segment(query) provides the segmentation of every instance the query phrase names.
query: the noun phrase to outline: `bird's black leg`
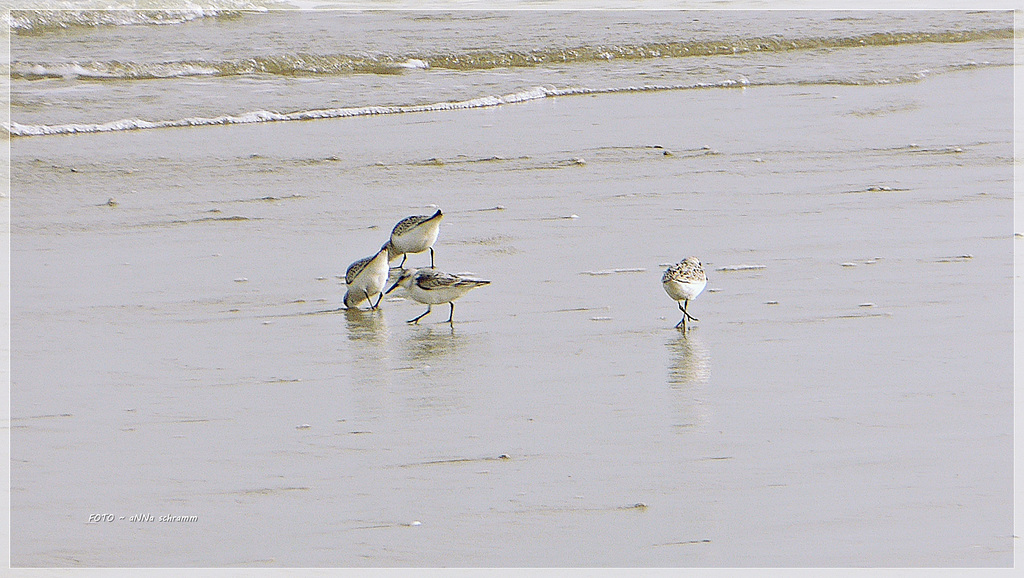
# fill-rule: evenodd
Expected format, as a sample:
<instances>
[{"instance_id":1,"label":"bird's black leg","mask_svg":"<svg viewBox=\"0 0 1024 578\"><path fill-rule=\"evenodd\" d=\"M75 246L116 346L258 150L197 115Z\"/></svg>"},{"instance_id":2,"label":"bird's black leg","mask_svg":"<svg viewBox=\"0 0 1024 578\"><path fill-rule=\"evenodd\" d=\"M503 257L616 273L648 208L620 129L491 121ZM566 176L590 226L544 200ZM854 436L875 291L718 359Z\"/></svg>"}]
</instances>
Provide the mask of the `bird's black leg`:
<instances>
[{"instance_id":1,"label":"bird's black leg","mask_svg":"<svg viewBox=\"0 0 1024 578\"><path fill-rule=\"evenodd\" d=\"M383 293L382 291L379 295L377 302L370 308L374 309L377 309L383 297Z\"/></svg>"},{"instance_id":2,"label":"bird's black leg","mask_svg":"<svg viewBox=\"0 0 1024 578\"><path fill-rule=\"evenodd\" d=\"M685 310L681 302L677 302L679 308L684 314L680 321L674 327L678 329L682 328L685 333L686 327L685 323L687 318Z\"/></svg>"},{"instance_id":3,"label":"bird's black leg","mask_svg":"<svg viewBox=\"0 0 1024 578\"><path fill-rule=\"evenodd\" d=\"M434 260L434 249L431 247L429 247L431 259L431 268L433 268L435 267Z\"/></svg>"},{"instance_id":4,"label":"bird's black leg","mask_svg":"<svg viewBox=\"0 0 1024 578\"><path fill-rule=\"evenodd\" d=\"M431 307L429 304L426 312L415 318L407 321L409 323L418 323L419 320L431 312Z\"/></svg>"},{"instance_id":5,"label":"bird's black leg","mask_svg":"<svg viewBox=\"0 0 1024 578\"><path fill-rule=\"evenodd\" d=\"M448 320L446 321L450 324L453 324L452 317L453 319L454 307L454 302L450 302L450 315Z\"/></svg>"},{"instance_id":6,"label":"bird's black leg","mask_svg":"<svg viewBox=\"0 0 1024 578\"><path fill-rule=\"evenodd\" d=\"M687 318L692 321L699 321L699 320L691 315L686 311L686 307L688 304L688 300L685 300L684 303L683 310L685 319L686 318Z\"/></svg>"},{"instance_id":7,"label":"bird's black leg","mask_svg":"<svg viewBox=\"0 0 1024 578\"><path fill-rule=\"evenodd\" d=\"M403 258L401 264L400 262L399 268L401 268L403 267L407 257L407 256L408 255L403 253Z\"/></svg>"}]
</instances>

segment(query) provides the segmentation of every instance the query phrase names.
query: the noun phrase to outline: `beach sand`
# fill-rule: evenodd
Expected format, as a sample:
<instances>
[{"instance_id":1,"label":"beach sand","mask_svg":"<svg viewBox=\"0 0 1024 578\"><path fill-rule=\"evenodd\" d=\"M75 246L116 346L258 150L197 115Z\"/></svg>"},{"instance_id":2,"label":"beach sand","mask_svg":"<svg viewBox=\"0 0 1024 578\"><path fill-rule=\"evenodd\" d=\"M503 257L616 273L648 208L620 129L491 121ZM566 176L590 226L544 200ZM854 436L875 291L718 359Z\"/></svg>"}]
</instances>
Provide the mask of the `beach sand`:
<instances>
[{"instance_id":1,"label":"beach sand","mask_svg":"<svg viewBox=\"0 0 1024 578\"><path fill-rule=\"evenodd\" d=\"M12 140L12 566L885 566L1012 566L1012 346L1012 69L981 67L896 86L785 86L559 97L499 108L317 121L18 139ZM388 298L379 312L340 311L347 264L376 252L400 217L431 212L434 204L446 211L435 253L439 268L492 280L456 302L453 328L442 305L416 327L405 324L425 306ZM674 328L680 313L659 283L665 267L693 254L708 270L708 289L688 306L699 322L685 335ZM408 257L414 267L430 263L422 253Z\"/></svg>"}]
</instances>

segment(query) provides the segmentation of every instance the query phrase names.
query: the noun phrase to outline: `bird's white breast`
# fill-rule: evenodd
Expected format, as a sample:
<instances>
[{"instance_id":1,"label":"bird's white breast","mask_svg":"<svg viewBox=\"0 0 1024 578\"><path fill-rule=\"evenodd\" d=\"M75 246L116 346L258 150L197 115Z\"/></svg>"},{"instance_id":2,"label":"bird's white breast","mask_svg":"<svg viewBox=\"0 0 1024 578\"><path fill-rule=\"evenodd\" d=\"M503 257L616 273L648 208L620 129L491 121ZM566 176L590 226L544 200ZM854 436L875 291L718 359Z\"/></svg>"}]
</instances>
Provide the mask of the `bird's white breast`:
<instances>
[{"instance_id":1,"label":"bird's white breast","mask_svg":"<svg viewBox=\"0 0 1024 578\"><path fill-rule=\"evenodd\" d=\"M663 285L666 292L672 299L677 301L693 299L702 292L706 285L706 280L684 282L675 280L664 281Z\"/></svg>"},{"instance_id":2,"label":"bird's white breast","mask_svg":"<svg viewBox=\"0 0 1024 578\"><path fill-rule=\"evenodd\" d=\"M389 270L387 256L387 252L383 251L376 256L366 267L354 281L353 285L357 288L364 290L367 294L374 295L381 292L388 280Z\"/></svg>"}]
</instances>

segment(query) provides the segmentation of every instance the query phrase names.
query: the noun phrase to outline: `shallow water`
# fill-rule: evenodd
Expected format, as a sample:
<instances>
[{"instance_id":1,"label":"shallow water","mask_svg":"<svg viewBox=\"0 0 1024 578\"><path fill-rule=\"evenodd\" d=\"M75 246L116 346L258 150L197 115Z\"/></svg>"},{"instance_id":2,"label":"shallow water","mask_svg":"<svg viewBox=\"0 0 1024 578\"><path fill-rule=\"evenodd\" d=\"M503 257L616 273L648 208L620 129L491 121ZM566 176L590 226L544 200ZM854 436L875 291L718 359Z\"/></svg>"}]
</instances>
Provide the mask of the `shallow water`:
<instances>
[{"instance_id":1,"label":"shallow water","mask_svg":"<svg viewBox=\"0 0 1024 578\"><path fill-rule=\"evenodd\" d=\"M972 67L893 85L779 85L557 97L493 108L313 121L17 138L12 141L12 565L17 566L1008 566L1012 564L1012 68ZM405 323L425 307L391 298L377 312L339 311L346 265L379 249L394 222L437 206L446 212L436 247L438 267L492 280L456 302L453 327L442 305L415 327ZM680 312L659 286L664 267L693 253L706 264L709 288L689 305L699 324L685 335L673 328ZM197 516L194 522L130 522L134 514ZM114 522L89 523L90 514L113 513Z\"/></svg>"},{"instance_id":2,"label":"shallow water","mask_svg":"<svg viewBox=\"0 0 1024 578\"><path fill-rule=\"evenodd\" d=\"M570 91L603 91L715 85L846 84L897 84L963 67L1011 66L1012 17L1010 12L960 11L877 12L861 11L423 11L225 11L199 17L189 11L77 11L55 12L13 11L11 133L18 135L130 130L142 127L264 122L270 119L379 114L397 107L443 108L453 103L487 105L495 98L537 98L538 86L555 95ZM182 17L195 18L182 24L150 24Z\"/></svg>"}]
</instances>

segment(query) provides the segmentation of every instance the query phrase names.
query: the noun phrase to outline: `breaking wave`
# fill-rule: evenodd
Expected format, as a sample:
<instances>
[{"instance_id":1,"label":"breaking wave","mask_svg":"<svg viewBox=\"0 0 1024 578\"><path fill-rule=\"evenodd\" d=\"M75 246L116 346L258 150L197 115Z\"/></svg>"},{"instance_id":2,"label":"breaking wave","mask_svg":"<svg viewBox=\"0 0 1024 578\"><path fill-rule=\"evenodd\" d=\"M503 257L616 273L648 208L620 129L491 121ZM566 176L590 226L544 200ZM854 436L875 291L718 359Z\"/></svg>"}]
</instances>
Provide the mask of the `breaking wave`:
<instances>
[{"instance_id":1,"label":"breaking wave","mask_svg":"<svg viewBox=\"0 0 1024 578\"><path fill-rule=\"evenodd\" d=\"M236 115L224 115L210 118L192 117L173 120L149 121L138 119L125 119L99 124L25 125L13 122L3 127L13 137L110 132L165 128L244 124L311 120L473 109L500 106L537 100L546 98L621 93L635 93L680 90L736 88L771 85L777 83L753 83L742 77L714 83L701 83L674 85L652 85L603 88L538 86L527 90L499 96L487 96L460 101L413 105L391 106L370 106L309 110L285 113L262 110ZM892 84L919 81L928 75L929 71L921 71L910 75L870 81L873 84ZM866 84L862 82L835 79L814 82L814 84ZM785 84L811 84L799 81Z\"/></svg>"},{"instance_id":2,"label":"breaking wave","mask_svg":"<svg viewBox=\"0 0 1024 578\"><path fill-rule=\"evenodd\" d=\"M190 76L230 76L263 74L287 76L312 76L362 73L373 74L398 74L410 69L440 69L467 71L556 65L755 53L778 53L804 50L891 46L924 43L954 43L1014 38L1012 27L986 30L931 32L879 33L844 37L800 38L771 37L726 39L714 41L686 41L617 45L601 45L514 51L480 50L446 54L358 55L332 54L289 54L216 61L189 60L154 63L140 63L119 61L55 63L17 61L11 64L11 77L15 79L73 78L80 77L95 80L138 80Z\"/></svg>"}]
</instances>

